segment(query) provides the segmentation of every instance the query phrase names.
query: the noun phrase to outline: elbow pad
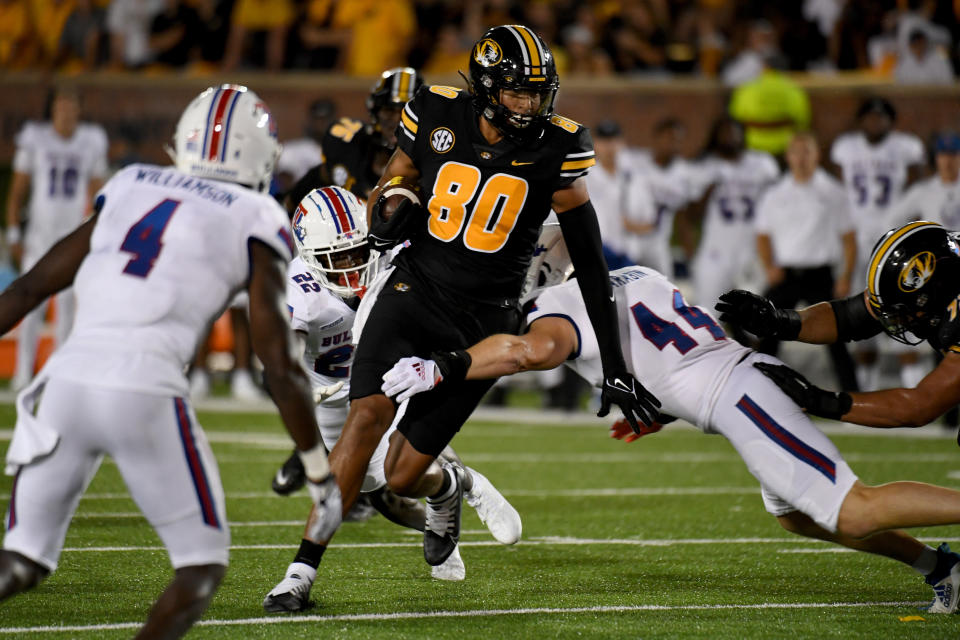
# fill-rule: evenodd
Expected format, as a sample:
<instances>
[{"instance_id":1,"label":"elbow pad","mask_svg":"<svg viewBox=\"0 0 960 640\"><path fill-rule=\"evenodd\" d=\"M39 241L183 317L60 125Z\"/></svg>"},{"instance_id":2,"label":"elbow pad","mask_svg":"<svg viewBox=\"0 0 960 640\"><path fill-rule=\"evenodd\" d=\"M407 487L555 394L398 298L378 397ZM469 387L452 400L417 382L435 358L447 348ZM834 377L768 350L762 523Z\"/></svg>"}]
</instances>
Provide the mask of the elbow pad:
<instances>
[{"instance_id":1,"label":"elbow pad","mask_svg":"<svg viewBox=\"0 0 960 640\"><path fill-rule=\"evenodd\" d=\"M863 340L876 336L882 332L882 327L879 321L871 315L866 306L862 292L845 299L829 301L835 315L838 340L844 342Z\"/></svg>"}]
</instances>

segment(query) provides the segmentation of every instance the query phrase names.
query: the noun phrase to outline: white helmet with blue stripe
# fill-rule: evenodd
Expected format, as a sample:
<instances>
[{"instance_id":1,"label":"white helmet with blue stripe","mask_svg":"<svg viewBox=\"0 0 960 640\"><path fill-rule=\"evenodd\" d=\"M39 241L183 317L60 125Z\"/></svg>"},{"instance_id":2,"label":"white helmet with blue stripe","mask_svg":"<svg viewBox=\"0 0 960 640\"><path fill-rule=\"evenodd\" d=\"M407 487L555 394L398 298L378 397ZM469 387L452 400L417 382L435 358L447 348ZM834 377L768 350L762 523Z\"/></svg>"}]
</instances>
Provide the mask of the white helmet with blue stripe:
<instances>
[{"instance_id":1,"label":"white helmet with blue stripe","mask_svg":"<svg viewBox=\"0 0 960 640\"><path fill-rule=\"evenodd\" d=\"M195 98L183 112L176 129L172 157L178 170L198 177L229 181L249 186L261 192L268 190L281 147L277 140L276 122L267 106L254 92L243 86L225 84L218 87L210 87Z\"/></svg>"},{"instance_id":2,"label":"white helmet with blue stripe","mask_svg":"<svg viewBox=\"0 0 960 640\"><path fill-rule=\"evenodd\" d=\"M363 294L379 270L377 253L371 252L367 240L367 226L365 206L348 190L334 185L313 190L304 197L297 207L292 220L295 241L300 257L322 285L338 295L345 298Z\"/></svg>"}]
</instances>

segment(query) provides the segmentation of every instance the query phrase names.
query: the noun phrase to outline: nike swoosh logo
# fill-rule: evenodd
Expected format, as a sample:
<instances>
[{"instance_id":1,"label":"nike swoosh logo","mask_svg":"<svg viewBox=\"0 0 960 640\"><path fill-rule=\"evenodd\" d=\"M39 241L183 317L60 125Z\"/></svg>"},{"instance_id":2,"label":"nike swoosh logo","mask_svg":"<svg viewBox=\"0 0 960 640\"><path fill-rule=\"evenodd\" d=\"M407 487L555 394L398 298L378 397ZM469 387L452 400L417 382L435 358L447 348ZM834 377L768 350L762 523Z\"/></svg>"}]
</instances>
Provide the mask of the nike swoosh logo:
<instances>
[{"instance_id":1,"label":"nike swoosh logo","mask_svg":"<svg viewBox=\"0 0 960 640\"><path fill-rule=\"evenodd\" d=\"M287 475L281 471L280 470L277 474L276 478L279 484L283 485L287 484L289 479Z\"/></svg>"},{"instance_id":2,"label":"nike swoosh logo","mask_svg":"<svg viewBox=\"0 0 960 640\"><path fill-rule=\"evenodd\" d=\"M533 161L527 162L518 162L517 160L513 160L511 163L512 166L520 166L534 164L534 162Z\"/></svg>"}]
</instances>

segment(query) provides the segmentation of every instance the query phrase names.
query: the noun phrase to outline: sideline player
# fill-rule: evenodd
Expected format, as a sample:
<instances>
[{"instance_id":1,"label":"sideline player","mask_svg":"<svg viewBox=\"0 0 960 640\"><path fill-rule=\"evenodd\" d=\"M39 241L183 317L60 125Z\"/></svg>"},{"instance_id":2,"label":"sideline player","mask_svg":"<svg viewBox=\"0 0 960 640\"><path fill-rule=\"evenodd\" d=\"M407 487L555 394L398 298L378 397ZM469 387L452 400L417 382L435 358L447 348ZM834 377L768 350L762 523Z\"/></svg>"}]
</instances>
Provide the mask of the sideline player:
<instances>
[{"instance_id":1,"label":"sideline player","mask_svg":"<svg viewBox=\"0 0 960 640\"><path fill-rule=\"evenodd\" d=\"M704 308L688 305L674 284L651 268L629 267L611 273L621 328L631 355L630 368L663 403L663 411L699 426L706 433L719 433L729 440L761 485L764 506L787 531L900 560L923 574L936 593L930 613L956 612L960 577L960 555L951 552L946 544L935 550L896 528L960 523L960 491L914 482L896 482L874 487L859 482L836 448L795 404L755 368L756 363L780 363L776 358L747 349L729 338ZM466 350L468 367L450 367L448 362L406 357L384 376L384 391L401 401L433 387L440 378L440 389L466 374L466 379L480 379L566 364L596 387L603 381L596 339L587 319L587 309L575 283L569 282L544 290L527 318L530 330L523 336L495 335ZM615 436L627 433L615 425Z\"/></svg>"},{"instance_id":2,"label":"sideline player","mask_svg":"<svg viewBox=\"0 0 960 640\"><path fill-rule=\"evenodd\" d=\"M701 303L715 300L717 296L750 275L750 271L757 266L754 236L754 217L756 204L763 193L779 176L779 169L773 157L764 152L745 149L743 125L728 117L718 120L711 137L708 156L694 165L695 180L704 191L700 202L689 209L682 224L690 224L688 217L692 212L703 210L705 198L706 213L701 239L692 265L696 300Z\"/></svg>"},{"instance_id":3,"label":"sideline player","mask_svg":"<svg viewBox=\"0 0 960 640\"><path fill-rule=\"evenodd\" d=\"M310 192L298 206L293 219L293 231L298 253L287 268L287 302L296 343L309 377L317 405L316 414L322 440L328 450L334 446L341 433L348 409L349 373L353 363L353 334L356 308L367 289L376 278L383 259L369 249L364 206L351 192L339 187L325 187ZM381 440L368 465L363 482L362 492L381 513L396 524L424 531L425 512L421 501L397 496L387 489L383 466L390 436L394 430L392 426ZM465 497L500 543L513 544L520 538L521 522L518 513L482 474L466 466L465 478L470 484ZM264 607L269 612L297 611L307 607L311 587L316 575L316 565L312 565L310 526L309 522L299 548L282 581L265 596ZM295 452L278 474L273 487L287 494L302 486L305 480L300 458ZM431 576L443 580L464 580L465 566L456 548L443 564L432 567ZM463 465L448 446L442 456Z\"/></svg>"},{"instance_id":4,"label":"sideline player","mask_svg":"<svg viewBox=\"0 0 960 640\"><path fill-rule=\"evenodd\" d=\"M472 48L469 93L449 87L423 87L402 111L399 144L380 182L381 186L398 178L418 183L424 195L425 211L406 199L386 222L380 214L382 200L373 196L368 204L374 248L386 248L409 238L412 242L393 259L396 267L377 296L364 298L370 312L362 329L351 376L350 409L343 433L329 456L348 509L358 494L367 462L396 415L396 405L380 391L382 375L402 356L458 351L492 333L517 332L521 318L518 300L541 225L552 207L556 212L596 324L603 361L602 416L615 404L621 406L634 429L656 419L658 402L627 371L620 348L612 295L602 255L598 226L582 177L595 160L588 132L578 124L552 113L558 80L552 54L540 37L526 27L515 25L490 28ZM428 496L424 551L428 564L441 564L455 548L459 535L463 478L453 464L437 465L436 459L474 409L493 381L454 383L440 393L426 394L409 403L392 436L386 460L387 485L400 496ZM317 545L317 561L327 546Z\"/></svg>"},{"instance_id":5,"label":"sideline player","mask_svg":"<svg viewBox=\"0 0 960 640\"><path fill-rule=\"evenodd\" d=\"M760 335L773 335L780 339L818 344L867 339L884 332L898 341L913 345L924 341L944 355L943 360L914 387L856 393L832 392L817 388L799 374L784 366L764 370L798 404L813 415L876 427L917 427L927 424L960 403L960 244L960 236L931 221L917 221L887 232L877 243L868 262L867 290L848 298L819 303L799 311L779 309L767 299L742 290L735 290L723 295L717 305L721 318Z\"/></svg>"},{"instance_id":6,"label":"sideline player","mask_svg":"<svg viewBox=\"0 0 960 640\"><path fill-rule=\"evenodd\" d=\"M648 235L630 238L628 253L637 264L649 265L669 277L673 277L674 263L670 245L676 219L694 197L693 166L680 154L687 128L679 121L673 118L666 118L656 123L652 132L651 148L627 152L627 170L643 179L649 186L655 209L655 221ZM681 228L688 231L689 226Z\"/></svg>"},{"instance_id":7,"label":"sideline player","mask_svg":"<svg viewBox=\"0 0 960 640\"><path fill-rule=\"evenodd\" d=\"M343 187L365 201L380 179L397 145L397 128L403 107L424 83L417 70L407 67L398 67L384 71L365 101L370 116L367 122L343 116L329 127L322 140L323 162L310 169L293 187L287 195L286 207L292 215L297 206L311 190L330 185Z\"/></svg>"},{"instance_id":8,"label":"sideline player","mask_svg":"<svg viewBox=\"0 0 960 640\"><path fill-rule=\"evenodd\" d=\"M28 122L16 138L16 151L13 162L13 175L7 200L6 217L6 239L14 261L19 263L20 272L25 274L59 240L79 226L88 210L93 195L98 191L107 175L107 136L99 125L80 121L80 97L75 87L62 85L53 89L49 99L49 123ZM39 335L48 304L43 303L25 317L19 329L15 370L11 385L16 391L25 387L33 376ZM70 331L74 313L74 299L72 289L67 289L56 296L55 342L60 347ZM20 213L29 192L29 206L25 231L21 232Z\"/></svg>"},{"instance_id":9,"label":"sideline player","mask_svg":"<svg viewBox=\"0 0 960 640\"><path fill-rule=\"evenodd\" d=\"M78 301L77 321L69 338L17 400L18 419L6 459L8 472L15 472L0 562L0 600L33 586L56 568L70 518L105 454L112 456L133 498L166 546L176 575L155 604L137 638L180 637L206 609L227 568L229 536L223 491L213 454L187 399L188 383L183 372L201 336L235 293L246 286L250 293L253 340L281 416L305 462L312 500L336 522L340 515L340 499L318 433L308 378L293 354L289 325L284 315L284 268L294 249L285 212L266 193L279 149L270 111L255 93L242 86L226 85L205 90L186 107L175 132L175 168L135 164L121 171L97 194L95 215L48 252L37 265L0 295L0 332L5 332L45 298L74 282Z\"/></svg>"},{"instance_id":10,"label":"sideline player","mask_svg":"<svg viewBox=\"0 0 960 640\"><path fill-rule=\"evenodd\" d=\"M848 196L851 216L857 235L857 265L852 282L864 282L868 257L877 238L890 228L891 210L901 197L904 189L921 177L925 154L922 141L916 135L895 130L896 112L892 104L885 99L876 97L865 100L858 109L856 116L858 129L839 136L831 147L830 159L838 168ZM912 387L927 373L927 364L919 361L915 350L883 340L872 340L861 344L856 352L858 388L868 391L875 389L880 372L878 350L891 350L899 359L901 383ZM712 305L715 298L702 302Z\"/></svg>"}]
</instances>

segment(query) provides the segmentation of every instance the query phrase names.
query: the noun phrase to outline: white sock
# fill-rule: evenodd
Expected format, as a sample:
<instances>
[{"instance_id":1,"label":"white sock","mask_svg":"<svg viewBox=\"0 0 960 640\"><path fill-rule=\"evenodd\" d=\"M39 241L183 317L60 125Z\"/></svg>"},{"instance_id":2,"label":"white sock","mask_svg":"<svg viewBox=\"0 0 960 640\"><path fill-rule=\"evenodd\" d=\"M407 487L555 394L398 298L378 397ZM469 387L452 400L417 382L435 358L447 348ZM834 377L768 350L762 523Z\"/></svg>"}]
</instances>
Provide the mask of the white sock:
<instances>
[{"instance_id":1,"label":"white sock","mask_svg":"<svg viewBox=\"0 0 960 640\"><path fill-rule=\"evenodd\" d=\"M317 571L316 569L304 563L298 562L294 562L289 565L285 576L288 577L295 573L308 579L312 583L315 579Z\"/></svg>"},{"instance_id":2,"label":"white sock","mask_svg":"<svg viewBox=\"0 0 960 640\"><path fill-rule=\"evenodd\" d=\"M937 553L935 549L927 545L925 545L918 559L911 565L914 570L925 576L930 574L936 568L937 562Z\"/></svg>"},{"instance_id":3,"label":"white sock","mask_svg":"<svg viewBox=\"0 0 960 640\"><path fill-rule=\"evenodd\" d=\"M872 391L876 390L879 378L880 369L877 364L864 365L856 365L856 376L859 387L861 391Z\"/></svg>"},{"instance_id":4,"label":"white sock","mask_svg":"<svg viewBox=\"0 0 960 640\"><path fill-rule=\"evenodd\" d=\"M456 488L457 479L454 470L450 467L443 467L442 471L450 481L448 489L438 496L430 496L429 500L436 502L442 501L452 496Z\"/></svg>"},{"instance_id":5,"label":"white sock","mask_svg":"<svg viewBox=\"0 0 960 640\"><path fill-rule=\"evenodd\" d=\"M901 365L900 377L902 386L909 389L915 388L925 376L927 372L927 366L921 361L916 363Z\"/></svg>"}]
</instances>

